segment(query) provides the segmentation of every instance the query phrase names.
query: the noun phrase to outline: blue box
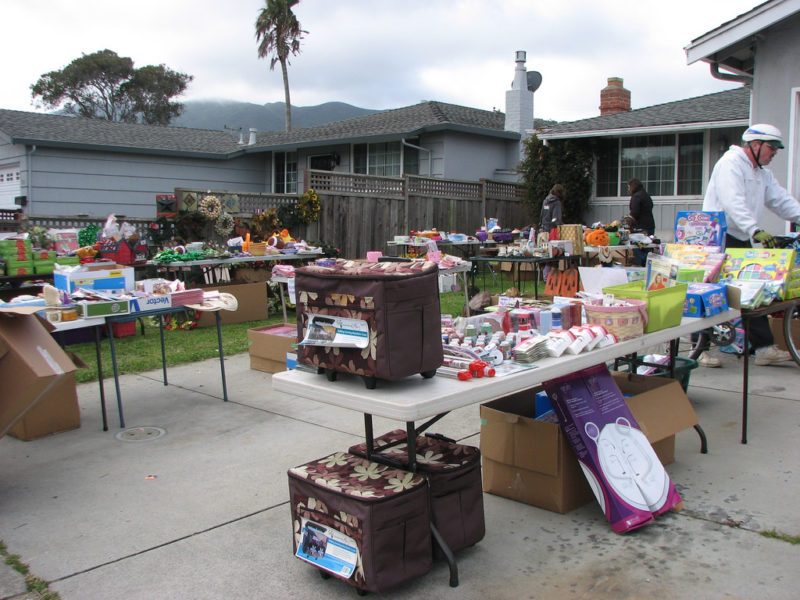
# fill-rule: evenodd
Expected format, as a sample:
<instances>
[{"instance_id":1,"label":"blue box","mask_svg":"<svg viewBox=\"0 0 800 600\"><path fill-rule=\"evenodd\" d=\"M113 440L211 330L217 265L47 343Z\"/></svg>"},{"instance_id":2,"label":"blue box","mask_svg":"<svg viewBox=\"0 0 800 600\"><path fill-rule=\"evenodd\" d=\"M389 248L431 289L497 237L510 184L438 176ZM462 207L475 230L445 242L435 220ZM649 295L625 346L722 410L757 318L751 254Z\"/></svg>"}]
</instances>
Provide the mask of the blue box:
<instances>
[{"instance_id":1,"label":"blue box","mask_svg":"<svg viewBox=\"0 0 800 600\"><path fill-rule=\"evenodd\" d=\"M712 316L728 309L727 294L727 286L723 284L703 283L689 283L686 298L684 305L683 316L704 318Z\"/></svg>"},{"instance_id":2,"label":"blue box","mask_svg":"<svg viewBox=\"0 0 800 600\"><path fill-rule=\"evenodd\" d=\"M130 267L124 267L113 263L109 266L104 265L100 268L84 268L76 270L57 270L53 273L54 287L72 293L78 288L116 293L120 293L133 290L134 286L134 269Z\"/></svg>"},{"instance_id":3,"label":"blue box","mask_svg":"<svg viewBox=\"0 0 800 600\"><path fill-rule=\"evenodd\" d=\"M536 394L535 399L535 407L534 418L537 418L549 411L553 410L553 408L549 397L545 391L541 391Z\"/></svg>"}]
</instances>

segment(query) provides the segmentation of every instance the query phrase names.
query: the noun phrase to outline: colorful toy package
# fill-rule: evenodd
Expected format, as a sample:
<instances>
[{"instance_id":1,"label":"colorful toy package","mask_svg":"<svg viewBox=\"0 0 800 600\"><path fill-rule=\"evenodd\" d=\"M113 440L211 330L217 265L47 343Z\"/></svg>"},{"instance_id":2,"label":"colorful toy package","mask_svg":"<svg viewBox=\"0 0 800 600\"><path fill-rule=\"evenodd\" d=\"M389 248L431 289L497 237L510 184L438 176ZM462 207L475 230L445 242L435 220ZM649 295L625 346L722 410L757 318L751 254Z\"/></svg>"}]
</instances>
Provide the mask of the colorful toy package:
<instances>
[{"instance_id":1,"label":"colorful toy package","mask_svg":"<svg viewBox=\"0 0 800 600\"><path fill-rule=\"evenodd\" d=\"M682 269L701 269L705 272L702 281L707 283L717 281L726 256L720 246L704 246L696 244L673 244L665 244L664 255L676 261Z\"/></svg>"},{"instance_id":2,"label":"colorful toy package","mask_svg":"<svg viewBox=\"0 0 800 600\"><path fill-rule=\"evenodd\" d=\"M727 252L728 257L722 268L722 279L748 281L765 282L765 291L776 298L783 299L787 298L787 282L794 268L795 254L794 249L737 248L730 248ZM795 288L790 286L793 294Z\"/></svg>"},{"instance_id":3,"label":"colorful toy package","mask_svg":"<svg viewBox=\"0 0 800 600\"><path fill-rule=\"evenodd\" d=\"M678 211L676 215L675 230L675 242L682 244L696 244L704 246L717 246L724 248L727 226L724 212L706 211Z\"/></svg>"},{"instance_id":4,"label":"colorful toy package","mask_svg":"<svg viewBox=\"0 0 800 600\"><path fill-rule=\"evenodd\" d=\"M677 506L681 499L650 443L640 430L617 385L605 365L601 364L554 380L544 382L544 387L551 399L563 430L594 493L613 531L622 533L636 529L653 521L655 517Z\"/></svg>"},{"instance_id":5,"label":"colorful toy package","mask_svg":"<svg viewBox=\"0 0 800 600\"><path fill-rule=\"evenodd\" d=\"M683 315L689 317L709 317L719 313L728 309L727 294L727 286L723 284L699 283L690 283L688 286Z\"/></svg>"}]
</instances>

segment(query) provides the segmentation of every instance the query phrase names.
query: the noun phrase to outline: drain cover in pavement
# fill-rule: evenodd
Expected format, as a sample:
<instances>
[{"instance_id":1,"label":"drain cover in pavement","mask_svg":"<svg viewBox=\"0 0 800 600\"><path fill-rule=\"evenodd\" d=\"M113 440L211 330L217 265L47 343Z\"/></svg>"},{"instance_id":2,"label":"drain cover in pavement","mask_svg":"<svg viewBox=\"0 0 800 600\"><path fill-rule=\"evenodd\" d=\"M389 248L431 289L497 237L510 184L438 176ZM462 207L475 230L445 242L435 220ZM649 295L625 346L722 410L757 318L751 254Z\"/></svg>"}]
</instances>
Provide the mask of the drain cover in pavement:
<instances>
[{"instance_id":1,"label":"drain cover in pavement","mask_svg":"<svg viewBox=\"0 0 800 600\"><path fill-rule=\"evenodd\" d=\"M135 427L120 432L115 435L116 439L127 442L141 442L154 440L165 435L166 430L158 427L148 426L143 427Z\"/></svg>"}]
</instances>

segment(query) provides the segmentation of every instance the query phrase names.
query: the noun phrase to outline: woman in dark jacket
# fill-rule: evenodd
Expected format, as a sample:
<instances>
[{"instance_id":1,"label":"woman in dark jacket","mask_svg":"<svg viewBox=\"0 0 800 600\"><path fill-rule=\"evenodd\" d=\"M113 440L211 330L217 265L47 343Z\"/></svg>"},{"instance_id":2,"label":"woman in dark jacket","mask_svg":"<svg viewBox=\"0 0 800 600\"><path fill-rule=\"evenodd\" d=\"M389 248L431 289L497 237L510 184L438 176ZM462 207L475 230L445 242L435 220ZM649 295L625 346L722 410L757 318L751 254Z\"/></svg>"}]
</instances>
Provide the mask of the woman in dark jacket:
<instances>
[{"instance_id":1,"label":"woman in dark jacket","mask_svg":"<svg viewBox=\"0 0 800 600\"><path fill-rule=\"evenodd\" d=\"M543 202L541 211L540 224L540 232L548 232L553 228L563 224L562 207L562 202L565 196L565 191L563 185L559 184L555 184L551 189L549 194Z\"/></svg>"},{"instance_id":2,"label":"woman in dark jacket","mask_svg":"<svg viewBox=\"0 0 800 600\"><path fill-rule=\"evenodd\" d=\"M655 235L655 225L653 213L653 200L644 188L640 180L633 178L628 181L628 191L631 195L629 210L631 216L634 220L634 225L636 229L643 231L648 235Z\"/></svg>"}]
</instances>

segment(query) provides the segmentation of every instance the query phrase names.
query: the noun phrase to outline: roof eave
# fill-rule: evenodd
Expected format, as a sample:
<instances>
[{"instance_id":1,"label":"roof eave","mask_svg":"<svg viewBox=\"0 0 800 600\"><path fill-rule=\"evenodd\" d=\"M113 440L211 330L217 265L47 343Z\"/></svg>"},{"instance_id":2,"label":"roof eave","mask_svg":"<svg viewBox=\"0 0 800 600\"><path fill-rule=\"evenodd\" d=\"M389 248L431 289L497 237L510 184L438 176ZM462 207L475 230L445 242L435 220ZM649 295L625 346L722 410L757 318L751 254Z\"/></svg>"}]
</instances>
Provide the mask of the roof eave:
<instances>
[{"instance_id":1,"label":"roof eave","mask_svg":"<svg viewBox=\"0 0 800 600\"><path fill-rule=\"evenodd\" d=\"M732 120L674 124L657 126L642 126L623 128L613 128L598 130L590 130L567 132L544 133L536 134L541 140L550 140L599 137L610 137L645 134L672 133L682 131L692 131L744 126L748 125L748 119L736 119Z\"/></svg>"},{"instance_id":2,"label":"roof eave","mask_svg":"<svg viewBox=\"0 0 800 600\"><path fill-rule=\"evenodd\" d=\"M233 158L244 153L240 150L227 153L218 153L182 150L120 146L59 141L35 138L13 137L11 139L13 144L28 145L33 145L45 147L63 148L131 154L145 154L163 156L173 156L223 160Z\"/></svg>"},{"instance_id":3,"label":"roof eave","mask_svg":"<svg viewBox=\"0 0 800 600\"><path fill-rule=\"evenodd\" d=\"M404 131L349 136L343 137L310 140L299 142L290 141L273 144L262 144L244 148L245 152L291 151L314 147L342 145L364 143L374 143L386 141L394 141L400 138L416 137L425 133L433 133L443 131L454 131L511 140L519 140L521 135L517 132L448 123L440 124L430 125Z\"/></svg>"},{"instance_id":4,"label":"roof eave","mask_svg":"<svg viewBox=\"0 0 800 600\"><path fill-rule=\"evenodd\" d=\"M725 49L751 37L771 26L785 19L800 10L800 0L779 0L775 2L767 2L712 30L697 38L684 48L689 65L701 60L708 62L717 62L715 55Z\"/></svg>"}]
</instances>

